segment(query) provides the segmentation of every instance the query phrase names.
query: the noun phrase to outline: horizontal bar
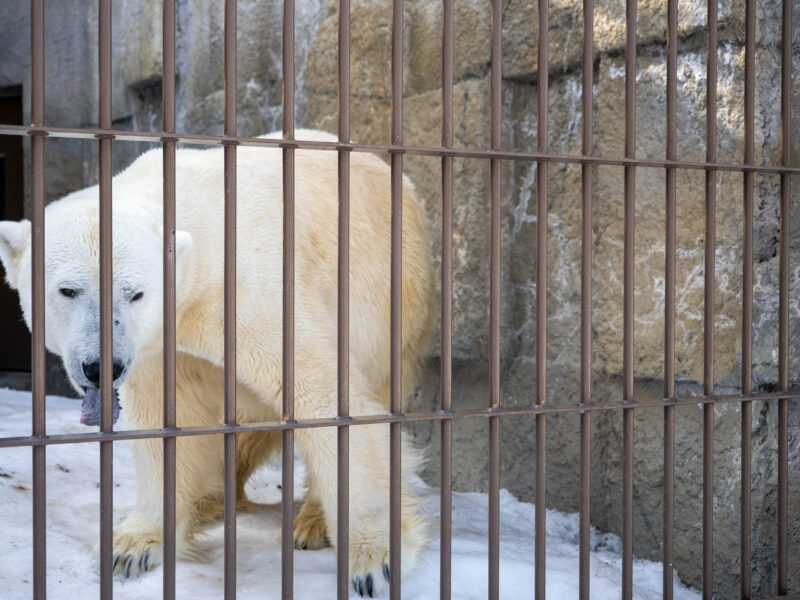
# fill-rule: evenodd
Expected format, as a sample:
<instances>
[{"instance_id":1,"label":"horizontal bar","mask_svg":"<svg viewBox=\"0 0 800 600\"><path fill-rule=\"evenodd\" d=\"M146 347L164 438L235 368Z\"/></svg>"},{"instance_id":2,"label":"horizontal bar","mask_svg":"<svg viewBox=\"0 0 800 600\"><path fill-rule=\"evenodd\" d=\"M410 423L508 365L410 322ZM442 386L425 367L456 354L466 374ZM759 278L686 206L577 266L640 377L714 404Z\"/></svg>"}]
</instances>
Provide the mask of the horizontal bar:
<instances>
[{"instance_id":1,"label":"horizontal bar","mask_svg":"<svg viewBox=\"0 0 800 600\"><path fill-rule=\"evenodd\" d=\"M581 413L605 410L618 410L630 408L648 408L657 407L775 400L779 399L800 400L800 390L784 392L678 397L636 401L624 401L595 404L539 405L477 409L461 411L441 411L422 413L367 415L347 418L334 417L317 419L256 422L231 425L214 425L179 428L121 430L105 433L100 432L26 436L0 438L0 448L10 447L33 446L155 438L175 437L299 429L379 424L398 422L437 421L533 414L562 413Z\"/></svg>"},{"instance_id":2,"label":"horizontal bar","mask_svg":"<svg viewBox=\"0 0 800 600\"><path fill-rule=\"evenodd\" d=\"M617 157L587 156L581 155L465 148L458 149L452 148L383 144L368 144L333 142L314 140L287 140L280 138L225 136L151 132L137 132L109 129L77 129L50 127L38 127L0 124L0 135L46 135L59 138L94 139L106 137L120 141L152 143L171 141L186 144L215 145L227 145L231 144L254 147L287 148L334 151L343 150L377 153L401 153L426 156L511 160L615 166L632 166L658 168L677 168L697 170L715 170L735 172L770 174L785 173L795 175L800 174L800 167L772 166L736 163L703 162Z\"/></svg>"}]
</instances>

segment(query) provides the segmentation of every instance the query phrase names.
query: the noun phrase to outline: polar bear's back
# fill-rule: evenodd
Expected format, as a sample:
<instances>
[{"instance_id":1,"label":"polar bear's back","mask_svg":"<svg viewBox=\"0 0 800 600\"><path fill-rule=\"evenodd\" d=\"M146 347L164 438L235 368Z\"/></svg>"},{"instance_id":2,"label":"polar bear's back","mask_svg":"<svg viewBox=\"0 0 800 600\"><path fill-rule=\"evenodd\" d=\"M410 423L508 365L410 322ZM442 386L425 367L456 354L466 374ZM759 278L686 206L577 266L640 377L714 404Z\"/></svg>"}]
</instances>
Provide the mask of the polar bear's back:
<instances>
[{"instance_id":1,"label":"polar bear's back","mask_svg":"<svg viewBox=\"0 0 800 600\"><path fill-rule=\"evenodd\" d=\"M390 168L379 156L362 152L350 152L350 357L378 389L385 386L389 373L391 195ZM338 230L338 153L331 150L295 150L295 251L296 341L300 354L304 343L314 344L311 350L318 352L321 338L326 340L335 364L337 310ZM283 153L281 149L244 146L237 149L237 321L255 335L262 327L265 338L280 331L282 282L283 196ZM206 150L178 149L176 187L177 227L191 232L205 285L221 292L223 276L224 157L222 147ZM426 345L431 322L434 285L425 217L409 179L403 178L403 314L404 378L406 386ZM124 190L133 190L137 202L152 201L152 210L162 210L161 153L160 149L141 156L130 168L115 178L115 188L124 199ZM296 139L335 142L337 138L328 133L310 130L296 130Z\"/></svg>"}]
</instances>

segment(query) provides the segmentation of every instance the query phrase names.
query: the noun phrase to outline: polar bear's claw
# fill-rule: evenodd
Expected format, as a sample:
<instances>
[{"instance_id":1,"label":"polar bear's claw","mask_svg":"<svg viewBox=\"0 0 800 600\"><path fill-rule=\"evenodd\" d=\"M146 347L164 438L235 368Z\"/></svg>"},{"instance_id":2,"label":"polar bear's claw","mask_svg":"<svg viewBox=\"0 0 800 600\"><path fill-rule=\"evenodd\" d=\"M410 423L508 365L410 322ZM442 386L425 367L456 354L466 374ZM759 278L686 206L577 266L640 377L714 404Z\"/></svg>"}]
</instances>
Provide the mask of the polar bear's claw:
<instances>
[{"instance_id":1,"label":"polar bear's claw","mask_svg":"<svg viewBox=\"0 0 800 600\"><path fill-rule=\"evenodd\" d=\"M161 555L162 551L160 542L150 536L137 537L131 534L118 534L116 538L112 566L112 572L125 578L129 578L154 569L161 561Z\"/></svg>"}]
</instances>

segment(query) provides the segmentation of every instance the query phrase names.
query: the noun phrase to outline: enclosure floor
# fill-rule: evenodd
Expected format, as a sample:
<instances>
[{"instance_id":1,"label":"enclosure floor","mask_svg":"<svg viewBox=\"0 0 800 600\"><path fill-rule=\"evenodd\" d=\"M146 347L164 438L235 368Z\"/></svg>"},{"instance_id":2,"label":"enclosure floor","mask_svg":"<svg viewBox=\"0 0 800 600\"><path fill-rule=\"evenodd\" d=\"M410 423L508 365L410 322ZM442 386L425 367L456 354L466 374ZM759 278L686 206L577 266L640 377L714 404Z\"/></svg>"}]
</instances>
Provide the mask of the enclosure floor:
<instances>
[{"instance_id":1,"label":"enclosure floor","mask_svg":"<svg viewBox=\"0 0 800 600\"><path fill-rule=\"evenodd\" d=\"M87 443L55 446L47 448L47 551L48 597L52 599L95 598L99 596L99 571L96 552L99 536L99 445ZM237 516L238 598L280 598L280 472L277 464L260 469L248 485L248 494L258 504L253 511ZM0 589L8 600L32 597L31 452L29 448L0 449L0 545L5 556L0 555ZM453 495L452 599L481 600L487 597L488 499L484 493L457 493ZM501 491L500 592L502 598L533 597L533 504L519 502L505 490ZM578 597L578 515L547 511L547 597L565 600ZM221 523L209 527L198 543L202 556L201 562L177 562L177 598L216 599L223 596L223 529ZM424 500L430 522L430 542L415 569L402 581L404 599L436 599L439 591L438 491L417 480L413 483ZM295 551L295 599L335 598L336 555L331 548L319 551ZM615 599L620 597L621 545L617 536L592 532L592 599ZM128 441L114 445L114 522L119 522L133 507L135 500L135 475ZM0 389L0 437L30 434L30 393ZM80 401L58 397L47 397L47 434L86 431L79 423ZM115 599L160 598L162 586L161 568L133 580L114 580ZM661 597L661 564L637 559L634 565L634 599L647 600ZM700 598L699 593L682 585L676 577L676 600ZM298 460L295 490L302 495L303 466ZM119 426L124 429L124 410Z\"/></svg>"}]
</instances>

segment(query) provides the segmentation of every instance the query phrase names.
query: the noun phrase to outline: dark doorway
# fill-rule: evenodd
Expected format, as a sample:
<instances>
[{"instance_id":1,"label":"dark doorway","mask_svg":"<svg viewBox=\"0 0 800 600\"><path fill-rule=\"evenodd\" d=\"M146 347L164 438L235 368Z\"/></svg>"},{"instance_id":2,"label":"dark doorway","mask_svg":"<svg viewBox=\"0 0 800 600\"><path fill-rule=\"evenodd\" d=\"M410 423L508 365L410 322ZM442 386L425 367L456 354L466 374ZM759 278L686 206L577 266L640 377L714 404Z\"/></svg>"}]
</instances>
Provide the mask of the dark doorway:
<instances>
[{"instance_id":1,"label":"dark doorway","mask_svg":"<svg viewBox=\"0 0 800 600\"><path fill-rule=\"evenodd\" d=\"M23 320L17 295L5 282L5 274L1 269L3 282L0 286L0 371L30 371L31 365L30 334ZM0 220L21 220L24 215L24 169L22 136L0 135ZM0 88L0 123L19 125L23 123L22 94L21 85L10 88Z\"/></svg>"}]
</instances>

